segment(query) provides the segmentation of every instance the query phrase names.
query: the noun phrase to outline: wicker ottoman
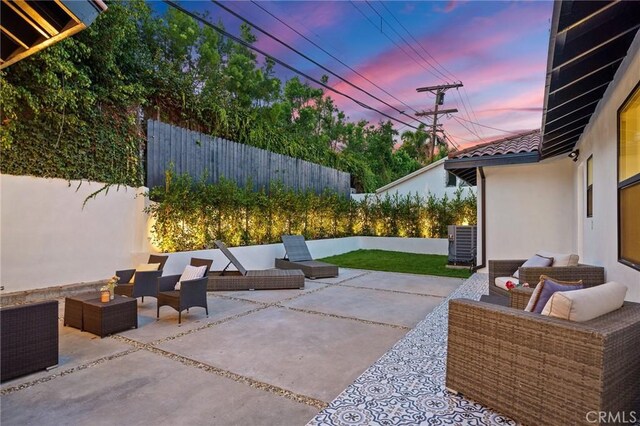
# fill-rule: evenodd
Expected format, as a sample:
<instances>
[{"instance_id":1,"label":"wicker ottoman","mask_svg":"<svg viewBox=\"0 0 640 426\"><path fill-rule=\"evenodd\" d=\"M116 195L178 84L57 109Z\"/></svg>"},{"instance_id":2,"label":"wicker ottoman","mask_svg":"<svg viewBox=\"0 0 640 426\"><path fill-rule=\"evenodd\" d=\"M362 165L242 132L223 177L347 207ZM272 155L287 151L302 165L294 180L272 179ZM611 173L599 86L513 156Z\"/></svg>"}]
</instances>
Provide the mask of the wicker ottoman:
<instances>
[{"instance_id":1,"label":"wicker ottoman","mask_svg":"<svg viewBox=\"0 0 640 426\"><path fill-rule=\"evenodd\" d=\"M96 292L81 294L70 297L66 297L65 300L64 325L73 327L78 329L83 330L83 309L84 301L97 298L98 297Z\"/></svg>"},{"instance_id":2,"label":"wicker ottoman","mask_svg":"<svg viewBox=\"0 0 640 426\"><path fill-rule=\"evenodd\" d=\"M137 313L137 299L116 295L114 299L106 303L101 302L98 298L83 301L82 314L83 330L97 335L102 337L132 328L137 328L138 324Z\"/></svg>"}]
</instances>

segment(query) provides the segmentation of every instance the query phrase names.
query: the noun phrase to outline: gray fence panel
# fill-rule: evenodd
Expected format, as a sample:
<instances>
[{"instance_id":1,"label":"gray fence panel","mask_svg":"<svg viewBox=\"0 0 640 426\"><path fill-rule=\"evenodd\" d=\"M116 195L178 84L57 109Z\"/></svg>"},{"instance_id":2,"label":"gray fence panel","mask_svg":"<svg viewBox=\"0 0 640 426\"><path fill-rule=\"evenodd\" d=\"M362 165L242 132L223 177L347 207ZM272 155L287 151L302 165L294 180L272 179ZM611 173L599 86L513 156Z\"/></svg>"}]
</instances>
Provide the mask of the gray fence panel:
<instances>
[{"instance_id":1,"label":"gray fence panel","mask_svg":"<svg viewBox=\"0 0 640 426\"><path fill-rule=\"evenodd\" d=\"M237 183L241 188L251 180L254 190L266 189L270 190L272 183L281 182L285 187L300 191L312 190L317 193L322 193L326 188L345 196L350 196L350 174L317 164L275 153L251 146L213 137L197 132L153 120L147 120L147 152L146 167L148 187L165 186L165 173L172 165L176 174L187 174L199 181L205 174L208 183L218 183L222 177Z\"/></svg>"}]
</instances>

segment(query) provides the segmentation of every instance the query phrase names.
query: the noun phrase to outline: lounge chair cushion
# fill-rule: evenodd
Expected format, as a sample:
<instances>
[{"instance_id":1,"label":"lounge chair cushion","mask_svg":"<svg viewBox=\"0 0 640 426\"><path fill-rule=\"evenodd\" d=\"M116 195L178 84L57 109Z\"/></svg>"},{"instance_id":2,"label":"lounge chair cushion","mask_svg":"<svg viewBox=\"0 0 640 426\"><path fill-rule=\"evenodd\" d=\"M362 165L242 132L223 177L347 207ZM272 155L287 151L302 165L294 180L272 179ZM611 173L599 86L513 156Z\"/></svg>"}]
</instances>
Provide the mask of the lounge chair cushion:
<instances>
[{"instance_id":1,"label":"lounge chair cushion","mask_svg":"<svg viewBox=\"0 0 640 426\"><path fill-rule=\"evenodd\" d=\"M577 281L561 281L550 278L544 275L542 275L539 282L534 291L525 310L527 311L541 314L547 303L554 293L559 292L566 292L574 290L582 289L583 285L581 280Z\"/></svg>"},{"instance_id":2,"label":"lounge chair cushion","mask_svg":"<svg viewBox=\"0 0 640 426\"><path fill-rule=\"evenodd\" d=\"M537 254L527 260L521 267L547 267L552 265L554 261L554 257L547 257ZM512 276L519 279L519 268Z\"/></svg>"},{"instance_id":3,"label":"lounge chair cushion","mask_svg":"<svg viewBox=\"0 0 640 426\"><path fill-rule=\"evenodd\" d=\"M306 244L304 237L300 235L284 235L281 237L286 250L287 257L291 262L308 261L314 260L311 255Z\"/></svg>"},{"instance_id":4,"label":"lounge chair cushion","mask_svg":"<svg viewBox=\"0 0 640 426\"><path fill-rule=\"evenodd\" d=\"M186 281L190 280L197 279L204 277L208 269L206 265L199 266L195 266L187 265L180 278L175 286L175 290L180 290L182 281Z\"/></svg>"},{"instance_id":5,"label":"lounge chair cushion","mask_svg":"<svg viewBox=\"0 0 640 426\"><path fill-rule=\"evenodd\" d=\"M551 266L553 267L574 266L578 266L579 257L577 254L565 253L556 253L540 250L536 254L543 257L548 257L553 258L553 262Z\"/></svg>"},{"instance_id":6,"label":"lounge chair cushion","mask_svg":"<svg viewBox=\"0 0 640 426\"><path fill-rule=\"evenodd\" d=\"M160 263L151 263L147 264L140 264L135 268L136 272L138 272L157 271L160 265ZM133 284L135 281L135 272L129 283Z\"/></svg>"},{"instance_id":7,"label":"lounge chair cushion","mask_svg":"<svg viewBox=\"0 0 640 426\"><path fill-rule=\"evenodd\" d=\"M516 285L519 284L519 280L517 278L511 277L499 277L495 278L495 284L496 286L505 290L509 290L506 285L508 281L512 281L511 282Z\"/></svg>"},{"instance_id":8,"label":"lounge chair cushion","mask_svg":"<svg viewBox=\"0 0 640 426\"><path fill-rule=\"evenodd\" d=\"M563 291L554 293L545 306L542 312L543 315L579 322L588 321L616 310L622 307L627 290L626 286L613 281L601 285L573 291Z\"/></svg>"}]
</instances>

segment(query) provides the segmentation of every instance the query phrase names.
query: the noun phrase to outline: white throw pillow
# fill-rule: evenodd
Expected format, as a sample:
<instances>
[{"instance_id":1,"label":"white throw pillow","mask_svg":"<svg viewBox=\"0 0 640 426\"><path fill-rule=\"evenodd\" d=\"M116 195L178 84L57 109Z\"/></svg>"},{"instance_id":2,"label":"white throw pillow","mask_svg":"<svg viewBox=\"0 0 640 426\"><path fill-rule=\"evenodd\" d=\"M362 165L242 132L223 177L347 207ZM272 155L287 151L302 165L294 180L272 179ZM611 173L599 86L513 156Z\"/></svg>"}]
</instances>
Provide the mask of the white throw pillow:
<instances>
[{"instance_id":1,"label":"white throw pillow","mask_svg":"<svg viewBox=\"0 0 640 426\"><path fill-rule=\"evenodd\" d=\"M135 268L136 272L157 271L160 265L160 263L153 263L149 264L141 264L139 265ZM135 272L130 281L130 283L134 283L135 279Z\"/></svg>"},{"instance_id":2,"label":"white throw pillow","mask_svg":"<svg viewBox=\"0 0 640 426\"><path fill-rule=\"evenodd\" d=\"M579 257L577 254L565 253L564 254L558 253L549 252L544 250L541 250L536 253L540 256L553 258L553 262L552 267L573 266L578 266Z\"/></svg>"},{"instance_id":3,"label":"white throw pillow","mask_svg":"<svg viewBox=\"0 0 640 426\"><path fill-rule=\"evenodd\" d=\"M542 314L549 316L577 322L581 322L588 321L618 309L623 305L627 290L626 286L613 281L600 285L583 289L564 292L557 292L553 294L543 309Z\"/></svg>"},{"instance_id":4,"label":"white throw pillow","mask_svg":"<svg viewBox=\"0 0 640 426\"><path fill-rule=\"evenodd\" d=\"M537 254L527 260L521 267L547 267L552 265L554 261L554 258L544 256ZM519 268L512 276L519 279Z\"/></svg>"},{"instance_id":5,"label":"white throw pillow","mask_svg":"<svg viewBox=\"0 0 640 426\"><path fill-rule=\"evenodd\" d=\"M175 290L180 290L182 281L185 281L202 278L205 274L207 270L207 266L205 265L197 267L189 265L187 265L180 278L175 286Z\"/></svg>"}]
</instances>

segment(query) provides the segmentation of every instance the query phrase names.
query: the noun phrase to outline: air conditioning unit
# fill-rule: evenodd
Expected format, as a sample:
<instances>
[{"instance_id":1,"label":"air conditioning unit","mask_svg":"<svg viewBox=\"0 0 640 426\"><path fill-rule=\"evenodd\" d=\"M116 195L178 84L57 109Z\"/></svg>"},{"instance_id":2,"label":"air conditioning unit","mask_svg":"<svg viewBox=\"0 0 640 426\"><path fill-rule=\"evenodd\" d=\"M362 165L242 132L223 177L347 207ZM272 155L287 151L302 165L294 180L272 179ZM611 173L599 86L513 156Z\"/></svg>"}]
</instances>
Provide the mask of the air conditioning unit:
<instances>
[{"instance_id":1,"label":"air conditioning unit","mask_svg":"<svg viewBox=\"0 0 640 426\"><path fill-rule=\"evenodd\" d=\"M472 265L475 260L477 252L477 226L468 226L448 225L448 232L449 245L448 256L448 260L449 264L457 265L459 264L468 265Z\"/></svg>"}]
</instances>

